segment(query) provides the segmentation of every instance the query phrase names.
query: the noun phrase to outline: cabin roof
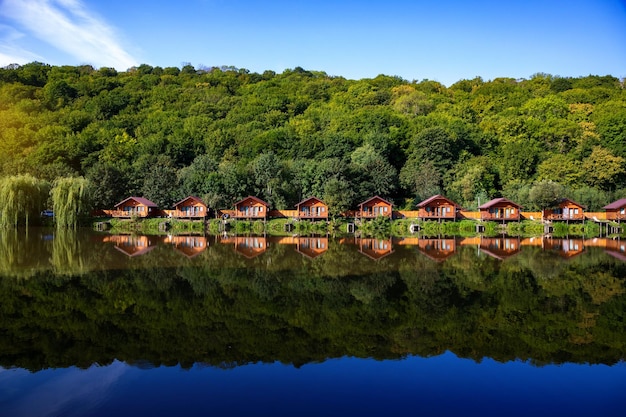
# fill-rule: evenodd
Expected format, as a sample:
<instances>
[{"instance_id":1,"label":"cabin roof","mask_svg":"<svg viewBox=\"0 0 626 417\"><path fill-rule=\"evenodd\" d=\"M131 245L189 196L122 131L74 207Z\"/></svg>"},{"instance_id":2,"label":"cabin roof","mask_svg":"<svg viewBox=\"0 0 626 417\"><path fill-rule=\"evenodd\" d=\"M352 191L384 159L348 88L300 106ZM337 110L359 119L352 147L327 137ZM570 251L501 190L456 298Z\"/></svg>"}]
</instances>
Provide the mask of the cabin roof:
<instances>
[{"instance_id":1,"label":"cabin roof","mask_svg":"<svg viewBox=\"0 0 626 417\"><path fill-rule=\"evenodd\" d=\"M624 198L613 202L603 207L605 209L618 209L623 207L626 206L626 198Z\"/></svg>"},{"instance_id":2,"label":"cabin roof","mask_svg":"<svg viewBox=\"0 0 626 417\"><path fill-rule=\"evenodd\" d=\"M487 209L499 204L504 203L508 203L516 207L521 208L522 208L522 206L510 200L500 197L502 198L497 198L493 199L486 203L480 206L479 209Z\"/></svg>"},{"instance_id":3,"label":"cabin roof","mask_svg":"<svg viewBox=\"0 0 626 417\"><path fill-rule=\"evenodd\" d=\"M143 197L137 197L133 196L127 198L114 206L115 207L121 206L125 203L130 200L134 200L139 203L148 207L157 207L157 205L153 202Z\"/></svg>"},{"instance_id":4,"label":"cabin roof","mask_svg":"<svg viewBox=\"0 0 626 417\"><path fill-rule=\"evenodd\" d=\"M316 197L312 196L312 197L307 198L296 204L296 207L298 207L303 204L312 200L316 200L316 201L320 202L325 205L325 203L320 199Z\"/></svg>"},{"instance_id":5,"label":"cabin roof","mask_svg":"<svg viewBox=\"0 0 626 417\"><path fill-rule=\"evenodd\" d=\"M423 207L438 199L442 199L455 206L456 207L460 207L458 204L451 200L443 196L438 194L431 197L421 202L417 205L418 208Z\"/></svg>"},{"instance_id":6,"label":"cabin roof","mask_svg":"<svg viewBox=\"0 0 626 417\"><path fill-rule=\"evenodd\" d=\"M177 206L190 199L200 203L206 206L206 202L205 204L200 198L193 196L189 196L174 204L174 206Z\"/></svg>"},{"instance_id":7,"label":"cabin roof","mask_svg":"<svg viewBox=\"0 0 626 417\"><path fill-rule=\"evenodd\" d=\"M559 200L558 198L556 205L559 205L564 202L568 202L580 207L584 209L587 207L575 201L568 198L560 198ZM625 200L626 202L626 199Z\"/></svg>"},{"instance_id":8,"label":"cabin roof","mask_svg":"<svg viewBox=\"0 0 626 417\"><path fill-rule=\"evenodd\" d=\"M387 204L391 206L393 205L392 203L388 201L377 195L359 204L359 208L360 207L372 201L373 200L378 199Z\"/></svg>"},{"instance_id":9,"label":"cabin roof","mask_svg":"<svg viewBox=\"0 0 626 417\"><path fill-rule=\"evenodd\" d=\"M237 206L246 200L251 199L268 207L269 207L269 204L266 202L254 196L248 196L236 202L234 205Z\"/></svg>"}]
</instances>

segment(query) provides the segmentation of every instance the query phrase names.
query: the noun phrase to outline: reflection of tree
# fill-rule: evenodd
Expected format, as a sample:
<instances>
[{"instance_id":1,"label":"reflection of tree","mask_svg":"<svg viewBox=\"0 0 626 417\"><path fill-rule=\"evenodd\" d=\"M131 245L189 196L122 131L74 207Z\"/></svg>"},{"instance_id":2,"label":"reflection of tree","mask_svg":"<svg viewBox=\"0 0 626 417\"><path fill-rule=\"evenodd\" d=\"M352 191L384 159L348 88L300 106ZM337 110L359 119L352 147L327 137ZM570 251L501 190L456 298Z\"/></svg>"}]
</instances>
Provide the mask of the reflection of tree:
<instances>
[{"instance_id":1,"label":"reflection of tree","mask_svg":"<svg viewBox=\"0 0 626 417\"><path fill-rule=\"evenodd\" d=\"M38 369L51 366L106 364L115 358L132 362L144 360L157 364L204 362L216 366L262 361L300 364L343 356L397 358L407 354L434 355L446 350L477 360L487 356L498 360L531 359L538 363L565 362L614 363L624 358L626 339L624 278L626 267L599 251L591 251L568 262L559 258L552 265L562 272L546 276L535 251L529 250L503 262L477 253L475 248L463 247L445 263L436 263L419 254L417 248L397 246L393 254L377 262L359 255L357 245L331 242L325 255L312 260L297 253L294 246L271 244L264 254L251 259L236 255L231 246L214 242L193 260L181 256L163 244L143 256L128 258L111 248L112 244L88 242L87 238L58 235L52 248L55 271L32 273L29 280L10 279L11 271L4 271L0 284L0 365ZM120 268L108 267L84 248L90 245L101 257L119 262ZM3 235L0 242L4 249L17 243ZM55 279L57 273L65 274L65 280Z\"/></svg>"},{"instance_id":2,"label":"reflection of tree","mask_svg":"<svg viewBox=\"0 0 626 417\"><path fill-rule=\"evenodd\" d=\"M48 267L47 255L48 251L46 239L48 235L44 232L40 233L19 229L5 229L0 234L0 272L2 276L11 277L19 277L26 278L34 275L37 271L46 270Z\"/></svg>"}]
</instances>

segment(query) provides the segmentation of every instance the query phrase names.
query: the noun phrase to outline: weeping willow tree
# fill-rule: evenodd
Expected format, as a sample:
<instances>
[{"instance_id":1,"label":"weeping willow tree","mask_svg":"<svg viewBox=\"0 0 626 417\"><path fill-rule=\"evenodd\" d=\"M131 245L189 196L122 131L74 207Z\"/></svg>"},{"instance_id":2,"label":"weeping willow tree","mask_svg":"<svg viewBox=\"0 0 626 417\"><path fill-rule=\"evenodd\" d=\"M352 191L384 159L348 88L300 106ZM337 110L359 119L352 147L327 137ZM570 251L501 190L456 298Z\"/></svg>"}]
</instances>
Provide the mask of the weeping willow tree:
<instances>
[{"instance_id":1,"label":"weeping willow tree","mask_svg":"<svg viewBox=\"0 0 626 417\"><path fill-rule=\"evenodd\" d=\"M16 227L21 224L28 226L31 218L39 214L45 205L50 187L48 182L36 178L28 174L0 178L0 226L4 228L9 227Z\"/></svg>"},{"instance_id":2,"label":"weeping willow tree","mask_svg":"<svg viewBox=\"0 0 626 417\"><path fill-rule=\"evenodd\" d=\"M72 228L77 228L79 217L88 211L89 207L89 181L82 177L63 177L55 180L50 194L52 199L53 207L57 229Z\"/></svg>"}]
</instances>

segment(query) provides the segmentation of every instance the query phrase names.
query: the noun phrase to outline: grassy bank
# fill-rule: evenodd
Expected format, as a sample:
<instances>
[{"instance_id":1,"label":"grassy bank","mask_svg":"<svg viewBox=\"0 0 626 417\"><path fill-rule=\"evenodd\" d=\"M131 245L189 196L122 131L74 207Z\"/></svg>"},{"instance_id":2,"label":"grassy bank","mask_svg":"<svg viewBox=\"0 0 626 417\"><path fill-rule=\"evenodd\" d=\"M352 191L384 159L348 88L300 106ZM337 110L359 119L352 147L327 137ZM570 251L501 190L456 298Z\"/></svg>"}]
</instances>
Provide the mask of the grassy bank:
<instances>
[{"instance_id":1,"label":"grassy bank","mask_svg":"<svg viewBox=\"0 0 626 417\"><path fill-rule=\"evenodd\" d=\"M509 235L526 237L543 235L545 231L543 223L536 221L511 222L505 225L493 222L481 222L470 220L451 222L422 221L407 219L390 220L382 217L370 221L356 222L357 229L363 236L395 236L400 237L413 235L417 232L423 236L473 236L479 234L493 236L504 233ZM220 219L211 219L206 223L198 220L190 221L159 218L149 219L129 219L101 218L92 220L92 225L95 229L99 223L106 223L105 229L113 233L175 234L196 233L218 234L224 231L224 226ZM273 219L265 222L259 221L229 220L226 227L227 232L238 234L267 234L281 236L297 234L304 235L347 234L347 224L354 222L344 218L327 221L296 221L292 219ZM565 224L556 222L552 226L552 235L556 237L573 236L590 237L599 235L601 230L599 225L592 222Z\"/></svg>"}]
</instances>

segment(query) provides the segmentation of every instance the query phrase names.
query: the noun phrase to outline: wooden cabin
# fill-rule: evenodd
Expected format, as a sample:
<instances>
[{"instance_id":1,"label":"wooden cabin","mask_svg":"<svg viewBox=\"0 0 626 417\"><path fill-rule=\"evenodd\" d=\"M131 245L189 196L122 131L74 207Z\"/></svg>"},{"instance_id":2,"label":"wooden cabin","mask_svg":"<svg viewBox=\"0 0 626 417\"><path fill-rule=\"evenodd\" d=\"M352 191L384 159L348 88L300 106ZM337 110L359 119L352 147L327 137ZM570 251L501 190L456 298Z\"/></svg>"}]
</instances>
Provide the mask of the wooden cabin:
<instances>
[{"instance_id":1,"label":"wooden cabin","mask_svg":"<svg viewBox=\"0 0 626 417\"><path fill-rule=\"evenodd\" d=\"M109 235L104 237L103 242L112 243L115 245L115 249L129 257L134 257L142 255L152 250L156 247L157 241L154 237L142 235L121 234L119 235Z\"/></svg>"},{"instance_id":2,"label":"wooden cabin","mask_svg":"<svg viewBox=\"0 0 626 417\"><path fill-rule=\"evenodd\" d=\"M317 257L328 251L329 241L328 237L298 237L296 250L299 253L312 259Z\"/></svg>"},{"instance_id":3,"label":"wooden cabin","mask_svg":"<svg viewBox=\"0 0 626 417\"><path fill-rule=\"evenodd\" d=\"M514 237L493 237L491 238L481 238L479 247L480 251L488 255L497 259L502 260L517 254L521 251L521 239Z\"/></svg>"},{"instance_id":4,"label":"wooden cabin","mask_svg":"<svg viewBox=\"0 0 626 417\"><path fill-rule=\"evenodd\" d=\"M208 214L208 207L199 197L189 196L184 199L176 203L173 210L169 213L170 217L177 218L200 219L205 218Z\"/></svg>"},{"instance_id":5,"label":"wooden cabin","mask_svg":"<svg viewBox=\"0 0 626 417\"><path fill-rule=\"evenodd\" d=\"M258 198L253 196L249 196L235 203L235 208L233 217L237 219L244 219L253 220L260 219L267 220L269 213L269 204Z\"/></svg>"},{"instance_id":6,"label":"wooden cabin","mask_svg":"<svg viewBox=\"0 0 626 417\"><path fill-rule=\"evenodd\" d=\"M377 261L390 254L393 253L393 247L391 239L362 238L359 238L357 243L359 247L359 252L360 252L371 259Z\"/></svg>"},{"instance_id":7,"label":"wooden cabin","mask_svg":"<svg viewBox=\"0 0 626 417\"><path fill-rule=\"evenodd\" d=\"M521 210L522 206L505 198L496 198L484 204L479 207L480 217L481 220L490 221L519 221L521 218Z\"/></svg>"},{"instance_id":8,"label":"wooden cabin","mask_svg":"<svg viewBox=\"0 0 626 417\"><path fill-rule=\"evenodd\" d=\"M610 221L615 221L619 222L626 219L626 197L625 199L621 199L611 203L603 207L606 212L606 219Z\"/></svg>"},{"instance_id":9,"label":"wooden cabin","mask_svg":"<svg viewBox=\"0 0 626 417\"><path fill-rule=\"evenodd\" d=\"M418 219L423 220L435 220L439 221L444 220L456 220L457 213L460 209L459 205L453 201L446 198L440 195L435 195L423 201L417 205L418 211Z\"/></svg>"},{"instance_id":10,"label":"wooden cabin","mask_svg":"<svg viewBox=\"0 0 626 417\"><path fill-rule=\"evenodd\" d=\"M381 216L390 218L391 220L392 214L392 203L378 196L375 196L359 204L359 209L357 213L357 216L362 219L371 219L376 218Z\"/></svg>"},{"instance_id":11,"label":"wooden cabin","mask_svg":"<svg viewBox=\"0 0 626 417\"><path fill-rule=\"evenodd\" d=\"M192 258L205 251L208 246L208 242L206 236L176 235L166 237L165 242L174 246L174 249L181 253L188 258Z\"/></svg>"},{"instance_id":12,"label":"wooden cabin","mask_svg":"<svg viewBox=\"0 0 626 417\"><path fill-rule=\"evenodd\" d=\"M323 220L327 220L329 216L328 211L328 207L323 201L318 198L314 197L310 197L298 203L296 206L297 215L296 216L298 219L315 220L319 219Z\"/></svg>"},{"instance_id":13,"label":"wooden cabin","mask_svg":"<svg viewBox=\"0 0 626 417\"><path fill-rule=\"evenodd\" d=\"M432 239L424 238L426 239L419 239L418 246L418 250L427 257L437 262L442 262L454 254L456 250L456 241L454 238Z\"/></svg>"},{"instance_id":14,"label":"wooden cabin","mask_svg":"<svg viewBox=\"0 0 626 417\"><path fill-rule=\"evenodd\" d=\"M157 216L158 214L158 209L156 204L146 198L140 197L130 197L115 205L113 210L110 213L112 217L123 218L127 218L138 217L143 218Z\"/></svg>"},{"instance_id":15,"label":"wooden cabin","mask_svg":"<svg viewBox=\"0 0 626 417\"><path fill-rule=\"evenodd\" d=\"M544 221L585 221L584 210L584 206L571 200L566 198L561 198L553 208L544 209L542 213L542 217Z\"/></svg>"}]
</instances>

